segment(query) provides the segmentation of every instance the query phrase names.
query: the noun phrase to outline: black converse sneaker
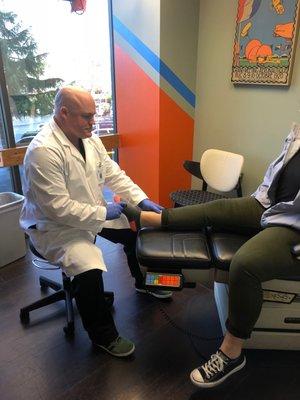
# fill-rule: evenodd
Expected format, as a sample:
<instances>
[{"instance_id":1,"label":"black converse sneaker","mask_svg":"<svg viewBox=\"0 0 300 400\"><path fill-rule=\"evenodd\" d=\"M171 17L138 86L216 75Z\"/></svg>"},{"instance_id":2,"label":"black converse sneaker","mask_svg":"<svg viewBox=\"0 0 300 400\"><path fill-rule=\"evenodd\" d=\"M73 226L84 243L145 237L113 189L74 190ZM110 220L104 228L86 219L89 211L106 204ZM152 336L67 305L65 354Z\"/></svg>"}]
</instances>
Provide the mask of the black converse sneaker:
<instances>
[{"instance_id":1,"label":"black converse sneaker","mask_svg":"<svg viewBox=\"0 0 300 400\"><path fill-rule=\"evenodd\" d=\"M207 362L191 372L190 376L192 383L199 387L206 388L217 386L223 382L231 375L242 369L246 363L246 358L242 353L238 358L232 359L228 357L219 349L215 354L211 355L211 358Z\"/></svg>"}]
</instances>

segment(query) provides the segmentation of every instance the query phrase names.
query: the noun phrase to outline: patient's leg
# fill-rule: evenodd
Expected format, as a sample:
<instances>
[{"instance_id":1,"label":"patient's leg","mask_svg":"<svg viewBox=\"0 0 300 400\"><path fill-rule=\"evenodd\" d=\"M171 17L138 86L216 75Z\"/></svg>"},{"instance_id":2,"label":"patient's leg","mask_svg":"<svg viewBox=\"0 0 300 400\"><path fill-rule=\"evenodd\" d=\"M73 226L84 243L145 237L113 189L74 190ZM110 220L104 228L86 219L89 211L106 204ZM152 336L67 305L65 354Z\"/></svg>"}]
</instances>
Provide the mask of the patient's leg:
<instances>
[{"instance_id":1,"label":"patient's leg","mask_svg":"<svg viewBox=\"0 0 300 400\"><path fill-rule=\"evenodd\" d=\"M288 276L298 275L300 261L292 255L290 249L295 243L299 243L300 237L300 233L296 230L281 226L265 229L246 242L239 250L234 257L230 265L229 284L229 312L226 324L228 331L224 338L220 348L228 357L235 358L240 355L244 340L250 337L254 326L260 314L263 300L263 295L261 283L273 279L283 279Z\"/></svg>"},{"instance_id":2,"label":"patient's leg","mask_svg":"<svg viewBox=\"0 0 300 400\"><path fill-rule=\"evenodd\" d=\"M216 386L222 383L228 377L242 369L245 365L246 361L242 352L243 340L249 338L261 311L263 297L261 283L273 279L280 279L299 274L300 261L291 254L291 248L294 244L299 243L300 237L299 231L284 226L278 226L265 229L246 242L238 251L233 258L230 267L229 292L229 308L228 319L226 323L227 331L219 350L205 363L191 372L191 379L194 384L202 388Z\"/></svg>"},{"instance_id":3,"label":"patient's leg","mask_svg":"<svg viewBox=\"0 0 300 400\"><path fill-rule=\"evenodd\" d=\"M164 209L160 215L152 212L142 212L140 217L141 225L144 226L162 227L168 229L177 229L175 230L185 229L198 230L208 226L225 229L256 230L260 230L260 220L264 209L253 197L246 197L242 198L223 199L201 204L176 208Z\"/></svg>"},{"instance_id":4,"label":"patient's leg","mask_svg":"<svg viewBox=\"0 0 300 400\"><path fill-rule=\"evenodd\" d=\"M274 279L283 279L289 276L294 276L299 273L300 261L291 254L291 247L300 241L300 235L299 231L286 227L280 226L266 228L246 242L238 251L233 258L230 266L229 279L229 309L228 320L226 325L231 334L244 339L249 337L256 322L260 314L263 300L263 295L261 283L267 281Z\"/></svg>"}]
</instances>

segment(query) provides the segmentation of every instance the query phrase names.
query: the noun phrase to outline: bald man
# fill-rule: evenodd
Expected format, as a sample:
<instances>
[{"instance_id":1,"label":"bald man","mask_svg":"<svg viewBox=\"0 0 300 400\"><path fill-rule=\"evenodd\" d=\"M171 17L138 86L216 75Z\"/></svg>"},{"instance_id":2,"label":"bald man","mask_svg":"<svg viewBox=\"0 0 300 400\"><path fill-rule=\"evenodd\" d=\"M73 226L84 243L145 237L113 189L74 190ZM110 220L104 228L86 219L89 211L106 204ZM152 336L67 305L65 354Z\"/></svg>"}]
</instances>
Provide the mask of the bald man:
<instances>
[{"instance_id":1,"label":"bald man","mask_svg":"<svg viewBox=\"0 0 300 400\"><path fill-rule=\"evenodd\" d=\"M55 110L53 119L39 132L29 145L24 161L25 173L23 188L25 199L20 218L21 225L28 235L38 252L48 260L60 266L67 276L74 277L72 281L76 303L85 329L93 343L114 356L121 357L130 355L134 350L134 345L130 340L120 337L109 309L105 301L102 274L106 269L101 250L95 244L95 239L98 234L115 243L123 244L131 273L135 280L136 290L160 298L170 297L171 292L155 291L147 292L144 287L144 280L135 255L136 233L131 230L127 219L123 212L124 203L106 203L103 194L104 185L108 186L112 191L131 204L137 205L143 210L149 210L160 213L161 207L149 200L147 196L119 167L108 155L99 137L92 133L96 110L94 101L89 92L80 88L66 87L58 91L55 100Z\"/></svg>"}]
</instances>

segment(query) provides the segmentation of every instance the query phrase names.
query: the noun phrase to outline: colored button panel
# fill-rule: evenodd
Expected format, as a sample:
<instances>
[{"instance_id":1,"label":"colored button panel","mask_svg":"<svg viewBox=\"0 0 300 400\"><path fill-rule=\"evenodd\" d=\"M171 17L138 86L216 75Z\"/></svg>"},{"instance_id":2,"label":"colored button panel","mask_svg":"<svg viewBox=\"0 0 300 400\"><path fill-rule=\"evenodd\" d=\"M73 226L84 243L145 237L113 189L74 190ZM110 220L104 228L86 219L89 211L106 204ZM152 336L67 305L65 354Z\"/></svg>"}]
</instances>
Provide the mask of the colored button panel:
<instances>
[{"instance_id":1,"label":"colored button panel","mask_svg":"<svg viewBox=\"0 0 300 400\"><path fill-rule=\"evenodd\" d=\"M181 286L181 276L179 275L172 274L164 275L166 274L147 273L146 278L146 285L155 286L179 287Z\"/></svg>"}]
</instances>

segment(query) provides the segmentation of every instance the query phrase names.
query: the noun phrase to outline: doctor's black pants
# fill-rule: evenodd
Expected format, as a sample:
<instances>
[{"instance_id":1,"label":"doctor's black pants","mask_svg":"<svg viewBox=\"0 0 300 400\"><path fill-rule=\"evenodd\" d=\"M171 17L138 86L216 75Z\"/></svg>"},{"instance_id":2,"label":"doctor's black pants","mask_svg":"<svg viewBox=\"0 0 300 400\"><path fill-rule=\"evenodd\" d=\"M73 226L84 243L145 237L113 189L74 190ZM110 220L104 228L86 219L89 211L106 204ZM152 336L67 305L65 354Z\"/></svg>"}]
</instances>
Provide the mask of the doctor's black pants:
<instances>
[{"instance_id":1,"label":"doctor's black pants","mask_svg":"<svg viewBox=\"0 0 300 400\"><path fill-rule=\"evenodd\" d=\"M162 227L169 230L192 229L198 230L208 226L219 229L226 229L240 233L252 232L253 236L237 251L232 260L229 273L229 311L226 326L229 332L235 336L244 339L249 338L261 311L263 296L261 283L273 279L282 279L289 276L300 275L300 261L291 254L291 247L300 242L300 231L284 226L273 226L262 230L260 224L262 214L265 210L255 198L250 197L223 199L201 204L171 209L163 209L162 214Z\"/></svg>"},{"instance_id":2,"label":"doctor's black pants","mask_svg":"<svg viewBox=\"0 0 300 400\"><path fill-rule=\"evenodd\" d=\"M98 344L107 345L117 338L118 332L109 308L106 303L104 295L104 288L102 275L102 271L98 269L91 269L75 276L72 282L76 304L82 320L83 325L92 341ZM99 235L115 243L121 243L124 247L124 251L127 257L128 264L132 275L135 279L137 288L143 285L143 276L140 270L138 262L135 255L136 239L136 233L130 229L103 229Z\"/></svg>"}]
</instances>

